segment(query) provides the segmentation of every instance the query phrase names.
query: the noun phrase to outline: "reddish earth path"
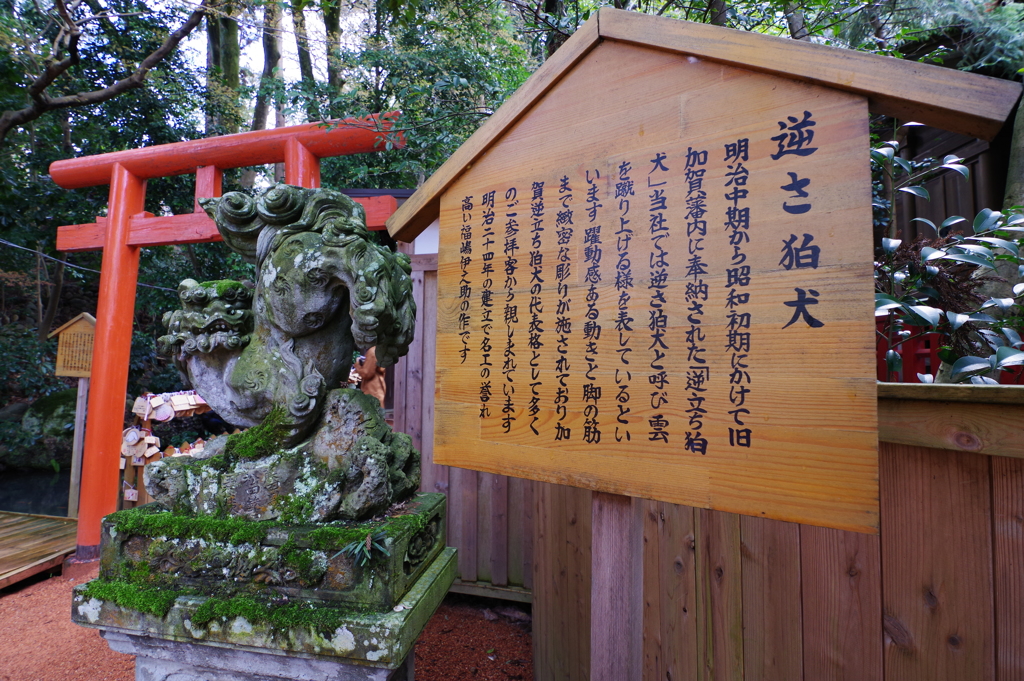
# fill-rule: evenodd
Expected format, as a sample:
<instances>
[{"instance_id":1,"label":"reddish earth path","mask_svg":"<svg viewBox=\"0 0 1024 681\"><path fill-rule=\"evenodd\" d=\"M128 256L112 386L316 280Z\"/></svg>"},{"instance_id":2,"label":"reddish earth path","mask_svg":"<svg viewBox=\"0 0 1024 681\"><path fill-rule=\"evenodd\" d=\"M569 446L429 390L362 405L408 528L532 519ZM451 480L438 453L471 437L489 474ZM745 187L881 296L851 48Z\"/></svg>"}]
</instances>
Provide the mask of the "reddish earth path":
<instances>
[{"instance_id":1,"label":"reddish earth path","mask_svg":"<svg viewBox=\"0 0 1024 681\"><path fill-rule=\"evenodd\" d=\"M76 584L96 576L94 572L76 580L59 576L0 590L0 681L135 681L133 657L112 652L96 631L74 625L70 620L71 589ZM514 605L450 595L432 619L416 645L416 681L532 681L533 675L529 615Z\"/></svg>"}]
</instances>

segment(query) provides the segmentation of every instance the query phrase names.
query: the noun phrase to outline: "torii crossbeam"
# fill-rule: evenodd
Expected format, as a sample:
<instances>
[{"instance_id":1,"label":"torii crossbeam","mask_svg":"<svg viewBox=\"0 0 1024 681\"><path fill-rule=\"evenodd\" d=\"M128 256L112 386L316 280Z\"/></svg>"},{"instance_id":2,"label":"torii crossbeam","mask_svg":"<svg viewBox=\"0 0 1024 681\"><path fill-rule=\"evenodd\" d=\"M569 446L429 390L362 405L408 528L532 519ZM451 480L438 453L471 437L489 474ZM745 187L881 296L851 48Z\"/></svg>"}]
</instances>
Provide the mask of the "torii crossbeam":
<instances>
[{"instance_id":1,"label":"torii crossbeam","mask_svg":"<svg viewBox=\"0 0 1024 681\"><path fill-rule=\"evenodd\" d=\"M284 162L286 183L314 189L320 186L319 158L379 151L385 134L393 134L392 146L403 146L404 140L395 127L398 112L357 119L309 124L143 148L54 162L50 168L51 178L61 187L70 189L109 184L108 212L94 223L58 227L57 249L63 251L103 250L91 382L83 459L76 556L80 560L98 559L102 517L116 510L119 479L120 435L125 404L140 247L221 241L214 222L199 208L198 199L221 196L221 172L226 169ZM171 216L156 216L143 212L147 179L196 173L195 213ZM368 228L381 229L398 204L393 196L354 199L366 207Z\"/></svg>"}]
</instances>

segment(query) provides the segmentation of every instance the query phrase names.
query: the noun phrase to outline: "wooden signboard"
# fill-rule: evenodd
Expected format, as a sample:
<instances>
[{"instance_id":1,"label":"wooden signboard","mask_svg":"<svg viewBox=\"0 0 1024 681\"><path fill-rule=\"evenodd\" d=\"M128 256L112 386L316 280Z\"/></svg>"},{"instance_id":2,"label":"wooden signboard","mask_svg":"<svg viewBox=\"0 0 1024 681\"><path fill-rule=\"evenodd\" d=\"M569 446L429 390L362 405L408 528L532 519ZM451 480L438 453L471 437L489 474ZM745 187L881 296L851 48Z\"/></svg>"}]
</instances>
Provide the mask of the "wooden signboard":
<instances>
[{"instance_id":1,"label":"wooden signboard","mask_svg":"<svg viewBox=\"0 0 1024 681\"><path fill-rule=\"evenodd\" d=\"M878 487L871 222L867 99L859 95L623 42L604 41L591 50L441 195L435 462L633 496L864 532L878 532Z\"/></svg>"},{"instance_id":2,"label":"wooden signboard","mask_svg":"<svg viewBox=\"0 0 1024 681\"><path fill-rule=\"evenodd\" d=\"M83 378L90 378L92 364L93 344L96 320L93 316L87 313L82 313L51 333L50 337L58 335L58 348L55 371L56 376L63 376Z\"/></svg>"}]
</instances>

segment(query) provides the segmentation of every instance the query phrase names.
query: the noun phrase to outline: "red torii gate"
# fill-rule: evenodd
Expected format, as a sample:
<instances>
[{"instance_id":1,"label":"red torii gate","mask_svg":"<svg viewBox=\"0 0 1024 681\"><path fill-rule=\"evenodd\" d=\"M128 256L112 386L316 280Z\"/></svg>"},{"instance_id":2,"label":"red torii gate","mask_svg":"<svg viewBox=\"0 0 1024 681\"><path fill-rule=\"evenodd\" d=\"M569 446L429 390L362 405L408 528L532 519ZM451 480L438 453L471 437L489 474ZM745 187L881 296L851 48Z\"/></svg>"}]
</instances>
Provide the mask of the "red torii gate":
<instances>
[{"instance_id":1,"label":"red torii gate","mask_svg":"<svg viewBox=\"0 0 1024 681\"><path fill-rule=\"evenodd\" d=\"M383 135L395 131L398 112L358 119L308 124L149 147L54 162L50 168L51 178L61 187L70 189L109 184L108 212L94 223L58 227L57 249L66 252L103 249L90 391L83 460L76 554L79 561L98 558L102 517L116 510L118 494L120 445L128 372L140 247L221 241L214 222L199 208L198 199L221 196L221 172L226 169L281 162L285 164L285 183L313 189L320 186L319 158L377 151ZM154 216L143 211L147 179L196 173L195 213L170 216ZM386 220L398 206L394 196L354 198L366 208L369 229L383 229ZM395 146L405 144L400 132L396 132Z\"/></svg>"}]
</instances>

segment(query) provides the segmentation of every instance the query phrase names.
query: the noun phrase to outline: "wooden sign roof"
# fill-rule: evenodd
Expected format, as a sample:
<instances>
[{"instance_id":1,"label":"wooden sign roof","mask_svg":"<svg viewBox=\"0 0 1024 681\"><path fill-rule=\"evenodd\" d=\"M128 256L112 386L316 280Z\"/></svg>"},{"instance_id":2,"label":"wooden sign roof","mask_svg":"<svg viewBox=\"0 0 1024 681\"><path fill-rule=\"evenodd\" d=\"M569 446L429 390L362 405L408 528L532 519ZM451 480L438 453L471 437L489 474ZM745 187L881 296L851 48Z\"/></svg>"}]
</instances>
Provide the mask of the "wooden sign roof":
<instances>
[{"instance_id":1,"label":"wooden sign roof","mask_svg":"<svg viewBox=\"0 0 1024 681\"><path fill-rule=\"evenodd\" d=\"M94 329L96 324L96 319L91 314L83 312L78 315L48 334L48 338L58 336L67 330L84 324L90 329ZM87 328L83 325L83 329Z\"/></svg>"},{"instance_id":2,"label":"wooden sign roof","mask_svg":"<svg viewBox=\"0 0 1024 681\"><path fill-rule=\"evenodd\" d=\"M1021 84L955 70L812 43L613 9L602 8L529 78L526 83L459 148L387 222L388 231L396 240L411 241L439 216L441 194L600 43L604 41L616 41L725 64L748 70L776 75L866 97L870 111L885 114L988 140L998 133L1021 95Z\"/></svg>"}]
</instances>

